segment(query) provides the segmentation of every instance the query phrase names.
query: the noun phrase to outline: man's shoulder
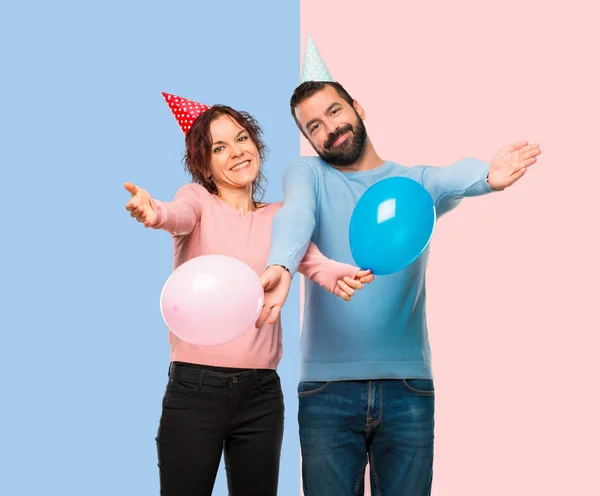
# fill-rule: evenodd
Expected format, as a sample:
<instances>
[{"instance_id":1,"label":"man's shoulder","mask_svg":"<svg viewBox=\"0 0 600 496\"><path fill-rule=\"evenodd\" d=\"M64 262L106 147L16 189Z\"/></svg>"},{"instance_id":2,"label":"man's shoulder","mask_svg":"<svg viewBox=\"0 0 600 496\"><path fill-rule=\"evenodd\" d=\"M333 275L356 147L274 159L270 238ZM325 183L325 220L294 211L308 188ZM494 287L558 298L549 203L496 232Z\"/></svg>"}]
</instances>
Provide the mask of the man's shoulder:
<instances>
[{"instance_id":1,"label":"man's shoulder","mask_svg":"<svg viewBox=\"0 0 600 496\"><path fill-rule=\"evenodd\" d=\"M316 170L318 168L323 166L322 160L317 156L300 156L296 157L288 162L289 167L294 165L303 166L312 170Z\"/></svg>"}]
</instances>

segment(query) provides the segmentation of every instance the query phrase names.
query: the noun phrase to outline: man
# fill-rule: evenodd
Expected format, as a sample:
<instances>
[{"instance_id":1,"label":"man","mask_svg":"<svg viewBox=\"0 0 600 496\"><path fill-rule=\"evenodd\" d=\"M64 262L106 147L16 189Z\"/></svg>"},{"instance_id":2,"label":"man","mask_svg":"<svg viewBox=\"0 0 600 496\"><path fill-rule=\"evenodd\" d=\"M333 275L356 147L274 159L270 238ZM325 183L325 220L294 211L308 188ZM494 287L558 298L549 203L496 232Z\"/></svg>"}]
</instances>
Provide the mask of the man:
<instances>
[{"instance_id":1,"label":"man","mask_svg":"<svg viewBox=\"0 0 600 496\"><path fill-rule=\"evenodd\" d=\"M299 420L304 494L311 496L329 496L363 494L365 465L370 462L372 494L400 496L421 496L431 494L434 432L434 391L425 310L425 284L428 253L427 249L418 260L398 273L377 277L368 290L355 295L351 304L337 300L308 280L306 284L304 321L301 341L301 381L299 385ZM433 197L438 218L456 207L462 198L482 195L507 188L522 178L541 152L539 145L520 142L504 147L487 163L473 159L464 159L448 167L407 167L380 159L364 127L365 111L340 84L330 81L305 81L295 91L290 102L292 114L299 128L320 157L302 157L289 163L284 174L284 206L275 217L268 266L262 277L266 293L264 309L259 321L276 319L288 293L290 282L312 238L326 256L344 262L353 263L348 238L349 222L356 202L369 186L387 177L404 176L419 182Z\"/></svg>"}]
</instances>

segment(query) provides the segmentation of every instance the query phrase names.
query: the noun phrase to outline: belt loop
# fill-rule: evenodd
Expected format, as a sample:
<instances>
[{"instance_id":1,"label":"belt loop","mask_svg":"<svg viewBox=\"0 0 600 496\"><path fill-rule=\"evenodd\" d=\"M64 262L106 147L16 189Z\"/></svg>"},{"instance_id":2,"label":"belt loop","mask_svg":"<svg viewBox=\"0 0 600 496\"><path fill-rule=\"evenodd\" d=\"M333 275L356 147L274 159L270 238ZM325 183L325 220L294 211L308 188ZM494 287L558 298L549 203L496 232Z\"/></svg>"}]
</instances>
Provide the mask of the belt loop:
<instances>
[{"instance_id":1,"label":"belt loop","mask_svg":"<svg viewBox=\"0 0 600 496\"><path fill-rule=\"evenodd\" d=\"M170 377L173 364L173 362L170 362L168 370L168 377Z\"/></svg>"},{"instance_id":2,"label":"belt loop","mask_svg":"<svg viewBox=\"0 0 600 496\"><path fill-rule=\"evenodd\" d=\"M198 379L198 385L201 387L203 385L203 381L206 371L207 370L202 369L200 375Z\"/></svg>"}]
</instances>

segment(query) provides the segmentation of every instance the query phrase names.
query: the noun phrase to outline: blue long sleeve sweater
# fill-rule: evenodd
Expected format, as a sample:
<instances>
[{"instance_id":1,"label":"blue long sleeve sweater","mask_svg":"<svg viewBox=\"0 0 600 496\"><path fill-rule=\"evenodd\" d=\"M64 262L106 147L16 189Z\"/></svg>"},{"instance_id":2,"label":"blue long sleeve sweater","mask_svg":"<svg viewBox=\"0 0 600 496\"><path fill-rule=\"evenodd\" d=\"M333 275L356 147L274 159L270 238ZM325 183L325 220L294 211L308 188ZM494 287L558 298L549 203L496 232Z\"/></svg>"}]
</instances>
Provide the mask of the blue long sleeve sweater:
<instances>
[{"instance_id":1,"label":"blue long sleeve sweater","mask_svg":"<svg viewBox=\"0 0 600 496\"><path fill-rule=\"evenodd\" d=\"M429 248L413 264L398 273L376 277L374 282L355 294L350 304L327 292L311 281L306 281L305 305L301 343L301 381L329 381L378 379L433 378L426 317L426 271ZM284 265L294 275L311 239L326 256L337 261L353 264L348 234L351 215L360 196L373 184L388 177L403 176L413 179L425 187L434 200L438 218L456 207L462 198L483 195L492 191L487 181L489 164L475 159L465 159L446 167L421 166L407 167L388 161L374 169L356 172L342 172L328 165L317 157L301 157L286 165L283 179L284 205L274 217L271 248L268 264Z\"/></svg>"}]
</instances>

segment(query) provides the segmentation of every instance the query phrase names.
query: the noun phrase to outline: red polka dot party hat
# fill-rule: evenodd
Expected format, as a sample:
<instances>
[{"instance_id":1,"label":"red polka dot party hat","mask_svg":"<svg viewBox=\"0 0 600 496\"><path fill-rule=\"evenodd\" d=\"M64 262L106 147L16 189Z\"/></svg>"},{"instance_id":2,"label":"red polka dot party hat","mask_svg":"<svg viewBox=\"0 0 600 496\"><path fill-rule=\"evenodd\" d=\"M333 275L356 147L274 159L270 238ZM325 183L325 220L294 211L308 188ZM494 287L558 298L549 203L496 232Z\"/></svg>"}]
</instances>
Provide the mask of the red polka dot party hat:
<instances>
[{"instance_id":1,"label":"red polka dot party hat","mask_svg":"<svg viewBox=\"0 0 600 496\"><path fill-rule=\"evenodd\" d=\"M185 136L189 130L198 116L210 108L210 106L174 95L162 92L162 94L176 119Z\"/></svg>"}]
</instances>

